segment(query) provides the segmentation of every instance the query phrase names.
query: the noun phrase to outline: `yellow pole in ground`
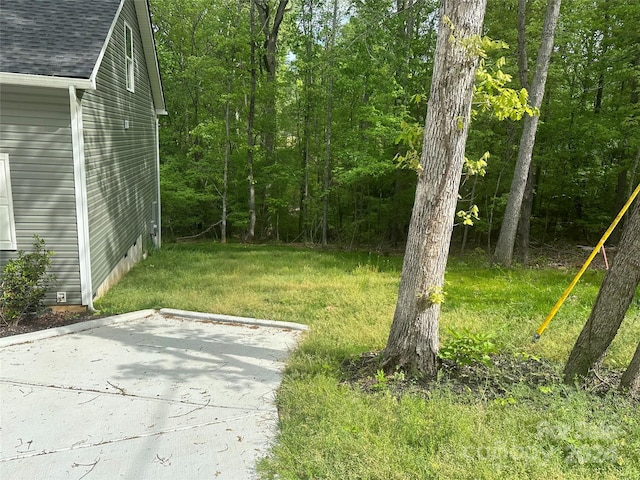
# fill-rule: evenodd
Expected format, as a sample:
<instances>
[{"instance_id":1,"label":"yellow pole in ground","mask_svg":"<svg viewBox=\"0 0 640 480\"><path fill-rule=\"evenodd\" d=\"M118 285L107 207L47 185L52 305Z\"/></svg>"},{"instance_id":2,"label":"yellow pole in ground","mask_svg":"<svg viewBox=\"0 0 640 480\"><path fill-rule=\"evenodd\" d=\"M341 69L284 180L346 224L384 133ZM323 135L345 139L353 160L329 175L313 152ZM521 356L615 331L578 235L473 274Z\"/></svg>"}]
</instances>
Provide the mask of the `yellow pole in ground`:
<instances>
[{"instance_id":1,"label":"yellow pole in ground","mask_svg":"<svg viewBox=\"0 0 640 480\"><path fill-rule=\"evenodd\" d=\"M564 292L544 321L533 336L533 342L537 341L545 330L575 286L594 258L633 202L640 192L640 185L639 183L635 190L630 197L612 223L606 231L587 259L582 267L573 280Z\"/></svg>"}]
</instances>

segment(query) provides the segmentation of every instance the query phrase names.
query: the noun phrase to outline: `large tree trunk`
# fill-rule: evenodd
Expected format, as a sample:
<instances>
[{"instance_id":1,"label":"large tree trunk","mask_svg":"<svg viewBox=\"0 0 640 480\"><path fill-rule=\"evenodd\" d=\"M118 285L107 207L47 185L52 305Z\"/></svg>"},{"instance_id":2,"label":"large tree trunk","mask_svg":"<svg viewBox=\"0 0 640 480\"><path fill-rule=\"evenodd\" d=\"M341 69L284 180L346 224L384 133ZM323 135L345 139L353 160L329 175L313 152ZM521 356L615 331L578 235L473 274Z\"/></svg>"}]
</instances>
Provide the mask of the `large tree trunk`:
<instances>
[{"instance_id":1,"label":"large tree trunk","mask_svg":"<svg viewBox=\"0 0 640 480\"><path fill-rule=\"evenodd\" d=\"M515 240L522 202L529 172L538 124L539 115L525 117L518 156L503 221L494 256L494 263L509 267L512 263ZM555 30L559 16L561 0L548 0L543 29L541 44L538 54L535 72L530 92L530 103L536 108L540 108L542 102L553 45Z\"/></svg>"},{"instance_id":2,"label":"large tree trunk","mask_svg":"<svg viewBox=\"0 0 640 480\"><path fill-rule=\"evenodd\" d=\"M439 26L430 96L428 104L420 171L404 259L402 275L393 322L384 355L384 368L389 369L399 367L411 372L418 372L427 377L433 377L437 374L438 328L444 273L450 244L470 118L472 95L477 59L463 44L469 37L480 34L486 6L486 0L441 1ZM451 31L445 17L449 19L455 30Z\"/></svg>"},{"instance_id":3,"label":"large tree trunk","mask_svg":"<svg viewBox=\"0 0 640 480\"><path fill-rule=\"evenodd\" d=\"M610 344L615 336L635 295L636 289L640 283L640 200L636 199L635 206L622 236L615 259L605 276L589 318L575 344L564 369L564 380L569 383L573 381L576 376L583 377L587 375L590 369L597 368Z\"/></svg>"}]
</instances>

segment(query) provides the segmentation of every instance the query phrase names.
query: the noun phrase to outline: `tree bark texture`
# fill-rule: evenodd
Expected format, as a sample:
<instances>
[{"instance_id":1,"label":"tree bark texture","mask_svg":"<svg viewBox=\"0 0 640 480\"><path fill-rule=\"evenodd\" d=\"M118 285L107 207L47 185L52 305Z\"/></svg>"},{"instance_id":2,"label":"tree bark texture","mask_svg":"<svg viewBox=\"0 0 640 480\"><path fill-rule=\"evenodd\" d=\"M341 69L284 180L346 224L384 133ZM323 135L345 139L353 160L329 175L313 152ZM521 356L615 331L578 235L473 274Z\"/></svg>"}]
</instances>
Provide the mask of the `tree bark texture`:
<instances>
[{"instance_id":1,"label":"tree bark texture","mask_svg":"<svg viewBox=\"0 0 640 480\"><path fill-rule=\"evenodd\" d=\"M531 163L529 169L528 177L524 192L517 232L517 257L521 264L526 265L529 259L530 231L531 221L531 216L533 208L534 196L534 180L533 163Z\"/></svg>"},{"instance_id":2,"label":"tree bark texture","mask_svg":"<svg viewBox=\"0 0 640 480\"><path fill-rule=\"evenodd\" d=\"M525 117L518 156L502 225L494 254L494 263L508 267L512 266L515 240L522 202L529 172L539 119L539 115ZM553 45L556 26L559 17L561 0L548 0L542 35L541 44L538 53L533 81L529 92L531 105L539 109L542 102Z\"/></svg>"},{"instance_id":3,"label":"tree bark texture","mask_svg":"<svg viewBox=\"0 0 640 480\"><path fill-rule=\"evenodd\" d=\"M528 177L523 197L519 222L516 235L518 240L517 249L519 261L526 265L528 262L529 238L530 234L530 218L533 202L533 184L532 180L533 170L532 162L529 168ZM529 0L518 0L518 26L517 31L518 53L518 69L521 86L530 92L528 58L526 40L526 7Z\"/></svg>"},{"instance_id":4,"label":"tree bark texture","mask_svg":"<svg viewBox=\"0 0 640 480\"><path fill-rule=\"evenodd\" d=\"M597 368L610 344L614 338L634 297L637 288L640 283L640 201L636 199L632 214L622 236L615 259L606 274L590 315L574 346L564 369L564 380L569 384L576 377L585 377L591 369Z\"/></svg>"},{"instance_id":5,"label":"tree bark texture","mask_svg":"<svg viewBox=\"0 0 640 480\"><path fill-rule=\"evenodd\" d=\"M428 104L420 171L405 253L401 280L393 322L385 351L383 364L385 369L402 368L411 372L418 372L428 378L437 374L438 328L441 302L436 298L443 288L444 274L452 232L463 163L471 109L472 95L477 59L462 44L462 40L480 34L487 0L449 0L441 2L439 26L430 96ZM454 27L453 32L444 20L445 15Z\"/></svg>"}]
</instances>

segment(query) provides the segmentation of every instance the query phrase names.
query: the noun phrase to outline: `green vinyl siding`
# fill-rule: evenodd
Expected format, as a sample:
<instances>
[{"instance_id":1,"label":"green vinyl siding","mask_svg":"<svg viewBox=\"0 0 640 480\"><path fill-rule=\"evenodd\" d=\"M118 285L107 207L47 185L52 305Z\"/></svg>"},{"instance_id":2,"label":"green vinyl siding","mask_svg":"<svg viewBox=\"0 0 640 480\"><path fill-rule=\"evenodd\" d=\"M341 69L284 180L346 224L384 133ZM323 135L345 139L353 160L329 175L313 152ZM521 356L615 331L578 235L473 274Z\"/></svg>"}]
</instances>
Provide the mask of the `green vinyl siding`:
<instances>
[{"instance_id":1,"label":"green vinyl siding","mask_svg":"<svg viewBox=\"0 0 640 480\"><path fill-rule=\"evenodd\" d=\"M81 100L83 118L90 242L92 289L96 290L141 234L146 241L150 232L151 205L157 198L155 115L151 90L133 0L126 0L115 26L96 78L96 91L86 91ZM134 45L135 92L128 91L126 81L125 44L125 20L132 30Z\"/></svg>"},{"instance_id":2,"label":"green vinyl siding","mask_svg":"<svg viewBox=\"0 0 640 480\"><path fill-rule=\"evenodd\" d=\"M18 249L30 251L35 233L46 241L47 248L54 252L52 270L57 279L55 287L48 294L46 303L55 303L55 291L66 291L68 304L81 304L76 207L70 119L69 90L61 89L0 85L0 153L8 154L9 160L17 245ZM16 251L0 251L0 268L16 255Z\"/></svg>"}]
</instances>

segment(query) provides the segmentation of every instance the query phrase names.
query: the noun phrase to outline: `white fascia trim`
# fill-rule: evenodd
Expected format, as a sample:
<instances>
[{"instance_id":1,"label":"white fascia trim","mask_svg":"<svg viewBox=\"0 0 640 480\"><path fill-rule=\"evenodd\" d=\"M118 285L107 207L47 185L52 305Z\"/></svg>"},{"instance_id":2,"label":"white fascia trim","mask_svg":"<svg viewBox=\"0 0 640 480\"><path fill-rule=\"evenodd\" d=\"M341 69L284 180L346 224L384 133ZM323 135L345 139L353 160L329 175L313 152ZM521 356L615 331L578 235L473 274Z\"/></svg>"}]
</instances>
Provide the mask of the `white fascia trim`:
<instances>
[{"instance_id":1,"label":"white fascia trim","mask_svg":"<svg viewBox=\"0 0 640 480\"><path fill-rule=\"evenodd\" d=\"M71 126L73 153L76 213L77 219L78 247L82 304L87 306L88 310L93 311L91 273L91 262L89 236L88 205L83 133L82 109L81 104L77 96L75 87L69 86Z\"/></svg>"},{"instance_id":2,"label":"white fascia trim","mask_svg":"<svg viewBox=\"0 0 640 480\"><path fill-rule=\"evenodd\" d=\"M145 59L155 107L157 111L165 111L166 106L163 92L159 67L149 8L148 0L134 0L135 9L142 42Z\"/></svg>"},{"instance_id":3,"label":"white fascia trim","mask_svg":"<svg viewBox=\"0 0 640 480\"><path fill-rule=\"evenodd\" d=\"M117 10L101 50L93 69L92 73L90 77L91 81L95 84L99 69L104 56L110 41L113 33L116 27L119 17L124 5L125 0L121 0L120 4Z\"/></svg>"},{"instance_id":4,"label":"white fascia trim","mask_svg":"<svg viewBox=\"0 0 640 480\"><path fill-rule=\"evenodd\" d=\"M95 82L91 79L85 79L69 77L60 77L41 75L22 74L5 72L0 72L0 84L4 84L26 86L36 86L54 88L62 88L66 89L72 86L77 89L88 90L95 90Z\"/></svg>"}]
</instances>

